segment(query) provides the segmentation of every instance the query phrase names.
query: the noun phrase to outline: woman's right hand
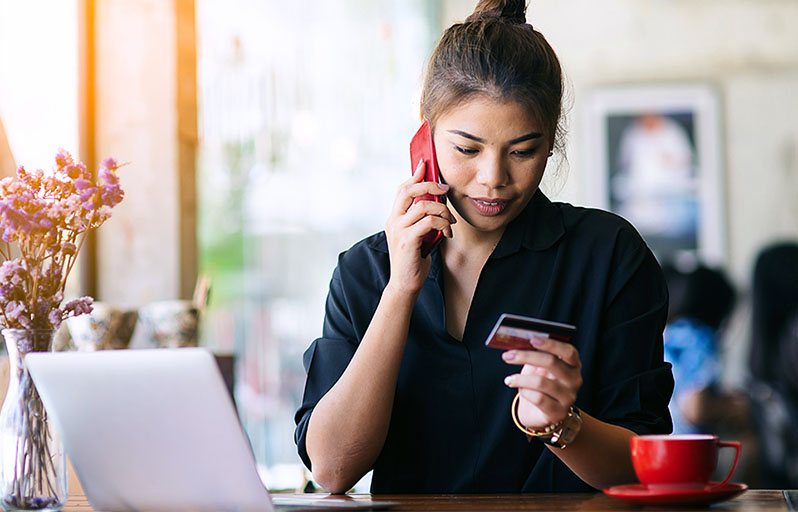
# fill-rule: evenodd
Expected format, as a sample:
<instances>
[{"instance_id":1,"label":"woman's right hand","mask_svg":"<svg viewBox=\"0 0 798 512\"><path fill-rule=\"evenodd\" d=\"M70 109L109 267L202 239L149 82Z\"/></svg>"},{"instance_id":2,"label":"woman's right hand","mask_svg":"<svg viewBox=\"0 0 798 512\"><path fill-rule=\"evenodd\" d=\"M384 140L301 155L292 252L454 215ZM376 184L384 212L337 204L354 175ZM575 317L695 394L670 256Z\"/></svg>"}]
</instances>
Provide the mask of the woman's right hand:
<instances>
[{"instance_id":1,"label":"woman's right hand","mask_svg":"<svg viewBox=\"0 0 798 512\"><path fill-rule=\"evenodd\" d=\"M429 256L422 258L420 253L423 236L431 230L441 230L446 238L452 238L451 224L457 222L445 204L432 201L423 201L413 204L415 198L426 194L443 195L449 190L449 185L423 181L425 173L425 162L421 160L410 178L400 186L397 192L391 213L386 221L385 229L389 251L391 271L388 286L406 293L417 293L421 288L429 272L431 261Z\"/></svg>"}]
</instances>

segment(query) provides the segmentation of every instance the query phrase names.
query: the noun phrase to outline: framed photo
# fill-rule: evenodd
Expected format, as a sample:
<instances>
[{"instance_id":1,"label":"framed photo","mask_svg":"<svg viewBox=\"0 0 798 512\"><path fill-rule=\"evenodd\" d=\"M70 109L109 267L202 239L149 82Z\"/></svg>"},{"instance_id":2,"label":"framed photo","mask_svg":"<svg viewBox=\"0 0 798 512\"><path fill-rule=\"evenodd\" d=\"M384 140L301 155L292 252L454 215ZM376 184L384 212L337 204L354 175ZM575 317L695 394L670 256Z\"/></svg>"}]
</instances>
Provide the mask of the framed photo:
<instances>
[{"instance_id":1,"label":"framed photo","mask_svg":"<svg viewBox=\"0 0 798 512\"><path fill-rule=\"evenodd\" d=\"M711 87L703 85L658 86L628 86L597 89L589 97L584 124L588 197L593 206L612 211L624 217L636 227L660 261L678 261L688 256L712 264L725 263L727 258L724 213L724 191L721 168L720 140L717 96Z\"/></svg>"}]
</instances>

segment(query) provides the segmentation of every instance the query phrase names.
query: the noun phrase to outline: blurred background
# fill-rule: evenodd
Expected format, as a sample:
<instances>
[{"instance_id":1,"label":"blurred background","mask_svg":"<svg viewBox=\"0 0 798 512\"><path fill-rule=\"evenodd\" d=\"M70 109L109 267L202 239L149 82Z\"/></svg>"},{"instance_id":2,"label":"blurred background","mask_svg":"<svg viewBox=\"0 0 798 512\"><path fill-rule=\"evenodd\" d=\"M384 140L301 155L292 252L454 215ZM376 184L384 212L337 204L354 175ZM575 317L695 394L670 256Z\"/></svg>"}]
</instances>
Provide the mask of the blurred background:
<instances>
[{"instance_id":1,"label":"blurred background","mask_svg":"<svg viewBox=\"0 0 798 512\"><path fill-rule=\"evenodd\" d=\"M425 62L443 29L471 13L476 0L319 0L310 3L273 0L0 0L0 174L10 176L21 163L30 168L50 168L57 147L66 148L93 168L107 155L129 164L119 172L126 197L90 245L69 289L128 309L156 301L191 298L199 275L211 280L210 303L202 315L200 344L235 357L235 393L238 409L268 483L273 487L297 487L303 477L293 441L293 418L303 387L302 352L321 330L327 286L339 252L382 227L398 184L409 175L408 143L419 122L418 99ZM742 297L723 334L722 387L731 389L745 387L750 323L746 303L754 260L763 245L798 238L798 5L793 0L557 0L531 2L527 18L557 50L568 78L568 154L553 159L543 187L552 199L620 211L636 224L662 261L686 268L700 261L724 269ZM665 196L656 174L671 171L646 164L660 146L682 157ZM632 127L667 127L671 134L658 142L643 138L644 150L634 152ZM635 191L648 191L647 204L637 204Z\"/></svg>"}]
</instances>

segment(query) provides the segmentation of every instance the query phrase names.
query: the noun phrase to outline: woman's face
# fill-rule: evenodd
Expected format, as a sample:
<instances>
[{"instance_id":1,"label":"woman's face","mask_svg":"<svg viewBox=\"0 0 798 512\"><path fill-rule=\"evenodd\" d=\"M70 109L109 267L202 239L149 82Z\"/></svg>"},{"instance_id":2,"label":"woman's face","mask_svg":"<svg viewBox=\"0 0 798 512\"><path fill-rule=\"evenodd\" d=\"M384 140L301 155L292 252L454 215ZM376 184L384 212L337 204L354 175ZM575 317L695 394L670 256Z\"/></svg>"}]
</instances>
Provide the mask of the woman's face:
<instances>
[{"instance_id":1,"label":"woman's face","mask_svg":"<svg viewBox=\"0 0 798 512\"><path fill-rule=\"evenodd\" d=\"M484 96L478 96L447 111L436 121L434 140L441 178L451 186L447 196L457 215L478 231L491 232L504 229L523 209L536 191L542 178L548 157L552 134L545 133L543 127L528 111L516 102L495 100Z\"/></svg>"}]
</instances>

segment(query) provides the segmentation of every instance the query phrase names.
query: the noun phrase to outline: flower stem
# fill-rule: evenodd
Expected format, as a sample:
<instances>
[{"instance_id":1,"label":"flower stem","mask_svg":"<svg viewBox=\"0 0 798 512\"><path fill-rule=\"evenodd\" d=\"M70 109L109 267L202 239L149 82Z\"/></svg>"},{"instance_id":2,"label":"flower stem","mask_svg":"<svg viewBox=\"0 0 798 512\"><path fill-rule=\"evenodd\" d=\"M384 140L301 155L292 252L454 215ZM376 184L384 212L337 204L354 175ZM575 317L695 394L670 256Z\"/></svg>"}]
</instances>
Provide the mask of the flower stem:
<instances>
[{"instance_id":1,"label":"flower stem","mask_svg":"<svg viewBox=\"0 0 798 512\"><path fill-rule=\"evenodd\" d=\"M89 232L91 231L91 226L94 221L96 215L96 211L92 213L92 214L87 225L87 229L80 235L80 240L78 244L77 248L75 252L75 257L72 258L66 271L63 276L66 276L70 274L73 266L77 259L77 254L79 254L81 249L84 244ZM66 283L65 277L62 287L62 292L64 291Z\"/></svg>"},{"instance_id":2,"label":"flower stem","mask_svg":"<svg viewBox=\"0 0 798 512\"><path fill-rule=\"evenodd\" d=\"M52 443L56 442L48 425L48 416L36 387L23 365L22 359L27 352L49 350L49 343L42 343L43 339L52 341L52 331L41 332L29 331L23 336L13 341L9 330L2 332L6 339L13 370L9 388L9 395L0 415L5 435L15 435L14 449L2 455L7 461L3 463L7 470L2 481L2 500L4 508L24 510L50 509L60 507L66 498L65 481L60 481L64 476L63 456Z\"/></svg>"}]
</instances>

